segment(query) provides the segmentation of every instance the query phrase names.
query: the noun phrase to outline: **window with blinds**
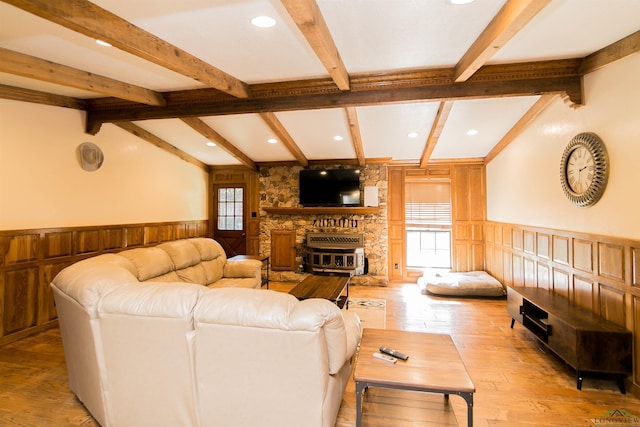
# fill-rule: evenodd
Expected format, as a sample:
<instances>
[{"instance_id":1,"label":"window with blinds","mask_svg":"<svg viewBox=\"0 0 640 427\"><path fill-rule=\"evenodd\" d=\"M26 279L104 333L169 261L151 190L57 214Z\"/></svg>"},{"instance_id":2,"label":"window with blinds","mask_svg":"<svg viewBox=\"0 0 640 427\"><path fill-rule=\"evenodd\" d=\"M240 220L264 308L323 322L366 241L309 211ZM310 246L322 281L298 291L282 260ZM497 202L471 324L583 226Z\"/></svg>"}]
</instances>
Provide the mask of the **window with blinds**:
<instances>
[{"instance_id":1,"label":"window with blinds","mask_svg":"<svg viewBox=\"0 0 640 427\"><path fill-rule=\"evenodd\" d=\"M427 227L450 227L452 223L451 200L451 196L450 183L441 181L423 181L419 182L409 182L405 183L405 220L407 228L414 227L424 228Z\"/></svg>"},{"instance_id":2,"label":"window with blinds","mask_svg":"<svg viewBox=\"0 0 640 427\"><path fill-rule=\"evenodd\" d=\"M452 223L451 194L450 181L425 180L405 182L405 215L406 237L406 260L408 268L451 268L451 227Z\"/></svg>"}]
</instances>

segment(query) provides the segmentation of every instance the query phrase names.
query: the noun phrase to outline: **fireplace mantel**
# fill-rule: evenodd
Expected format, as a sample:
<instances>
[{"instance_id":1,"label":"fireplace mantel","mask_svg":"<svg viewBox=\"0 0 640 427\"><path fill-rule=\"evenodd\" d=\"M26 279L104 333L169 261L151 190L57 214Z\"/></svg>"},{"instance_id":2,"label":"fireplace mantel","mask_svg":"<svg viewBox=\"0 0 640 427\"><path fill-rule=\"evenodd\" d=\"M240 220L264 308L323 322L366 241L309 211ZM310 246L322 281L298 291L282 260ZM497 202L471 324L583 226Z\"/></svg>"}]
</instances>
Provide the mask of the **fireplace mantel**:
<instances>
[{"instance_id":1,"label":"fireplace mantel","mask_svg":"<svg viewBox=\"0 0 640 427\"><path fill-rule=\"evenodd\" d=\"M356 214L360 214L364 215L371 214L375 214L379 211L377 207L266 207L262 209L268 213L283 215L295 215L318 214L333 215Z\"/></svg>"}]
</instances>

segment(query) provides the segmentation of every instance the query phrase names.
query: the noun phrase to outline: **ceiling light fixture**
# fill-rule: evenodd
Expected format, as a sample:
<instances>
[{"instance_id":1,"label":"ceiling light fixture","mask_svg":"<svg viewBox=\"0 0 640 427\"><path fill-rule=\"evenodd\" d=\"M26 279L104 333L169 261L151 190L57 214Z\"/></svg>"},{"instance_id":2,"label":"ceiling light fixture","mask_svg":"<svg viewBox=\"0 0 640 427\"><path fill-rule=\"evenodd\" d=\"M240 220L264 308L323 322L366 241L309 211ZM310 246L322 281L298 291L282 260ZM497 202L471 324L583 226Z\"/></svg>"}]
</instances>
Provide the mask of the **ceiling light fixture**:
<instances>
[{"instance_id":1,"label":"ceiling light fixture","mask_svg":"<svg viewBox=\"0 0 640 427\"><path fill-rule=\"evenodd\" d=\"M332 138L336 141L341 141L345 138L341 137L343 136L337 135Z\"/></svg>"},{"instance_id":2,"label":"ceiling light fixture","mask_svg":"<svg viewBox=\"0 0 640 427\"><path fill-rule=\"evenodd\" d=\"M418 132L412 131L414 132L410 132L406 135L410 138L415 138L419 135Z\"/></svg>"},{"instance_id":3,"label":"ceiling light fixture","mask_svg":"<svg viewBox=\"0 0 640 427\"><path fill-rule=\"evenodd\" d=\"M97 38L96 43L102 46L109 47L113 46L109 43L99 39L98 40Z\"/></svg>"},{"instance_id":4,"label":"ceiling light fixture","mask_svg":"<svg viewBox=\"0 0 640 427\"><path fill-rule=\"evenodd\" d=\"M275 19L268 16L258 16L251 19L252 26L253 25L259 28L270 28L275 26L276 25L276 21Z\"/></svg>"},{"instance_id":5,"label":"ceiling light fixture","mask_svg":"<svg viewBox=\"0 0 640 427\"><path fill-rule=\"evenodd\" d=\"M466 132L466 134L469 136L474 136L478 134L479 133L478 130L474 129L471 129Z\"/></svg>"},{"instance_id":6,"label":"ceiling light fixture","mask_svg":"<svg viewBox=\"0 0 640 427\"><path fill-rule=\"evenodd\" d=\"M475 0L450 0L451 3L455 5L461 5L468 4L474 1Z\"/></svg>"},{"instance_id":7,"label":"ceiling light fixture","mask_svg":"<svg viewBox=\"0 0 640 427\"><path fill-rule=\"evenodd\" d=\"M206 143L206 145L211 147L215 147L217 145L213 142L210 141Z\"/></svg>"},{"instance_id":8,"label":"ceiling light fixture","mask_svg":"<svg viewBox=\"0 0 640 427\"><path fill-rule=\"evenodd\" d=\"M270 138L266 141L271 144L276 144L278 142L277 139L273 138Z\"/></svg>"}]
</instances>

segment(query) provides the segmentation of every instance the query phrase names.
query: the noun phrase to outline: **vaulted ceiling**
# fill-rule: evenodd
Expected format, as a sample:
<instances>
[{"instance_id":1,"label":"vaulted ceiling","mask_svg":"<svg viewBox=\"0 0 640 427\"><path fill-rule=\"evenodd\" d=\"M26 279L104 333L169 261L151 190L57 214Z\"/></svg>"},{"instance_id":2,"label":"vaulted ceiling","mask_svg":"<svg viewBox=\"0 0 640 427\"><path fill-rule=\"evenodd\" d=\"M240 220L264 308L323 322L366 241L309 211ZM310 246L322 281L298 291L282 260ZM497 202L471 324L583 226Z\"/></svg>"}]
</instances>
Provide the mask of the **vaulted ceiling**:
<instances>
[{"instance_id":1,"label":"vaulted ceiling","mask_svg":"<svg viewBox=\"0 0 640 427\"><path fill-rule=\"evenodd\" d=\"M442 161L490 161L548 105L560 96L570 109L583 105L582 76L640 50L640 0L476 0L464 5L451 0L93 0L0 0L0 98L54 105L86 111L86 133L97 134L103 126L116 126L200 166L243 165L252 168L272 164L297 164L305 166L315 162L420 164ZM256 16L269 16L276 24L268 29L254 26L250 21ZM97 45L96 40L107 42L112 46Z\"/></svg>"}]
</instances>

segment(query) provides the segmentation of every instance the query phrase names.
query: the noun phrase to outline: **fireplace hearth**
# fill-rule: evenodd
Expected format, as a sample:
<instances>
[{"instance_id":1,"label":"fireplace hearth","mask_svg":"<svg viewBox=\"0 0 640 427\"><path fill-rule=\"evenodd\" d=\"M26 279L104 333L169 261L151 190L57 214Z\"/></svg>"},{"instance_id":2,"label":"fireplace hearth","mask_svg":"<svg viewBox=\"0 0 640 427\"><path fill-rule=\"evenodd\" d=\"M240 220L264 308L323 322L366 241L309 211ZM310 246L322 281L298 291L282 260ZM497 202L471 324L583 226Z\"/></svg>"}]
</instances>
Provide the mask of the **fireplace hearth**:
<instances>
[{"instance_id":1,"label":"fireplace hearth","mask_svg":"<svg viewBox=\"0 0 640 427\"><path fill-rule=\"evenodd\" d=\"M365 273L364 238L364 233L340 233L310 232L306 234L306 262L307 272L315 274L356 275L361 275Z\"/></svg>"}]
</instances>

